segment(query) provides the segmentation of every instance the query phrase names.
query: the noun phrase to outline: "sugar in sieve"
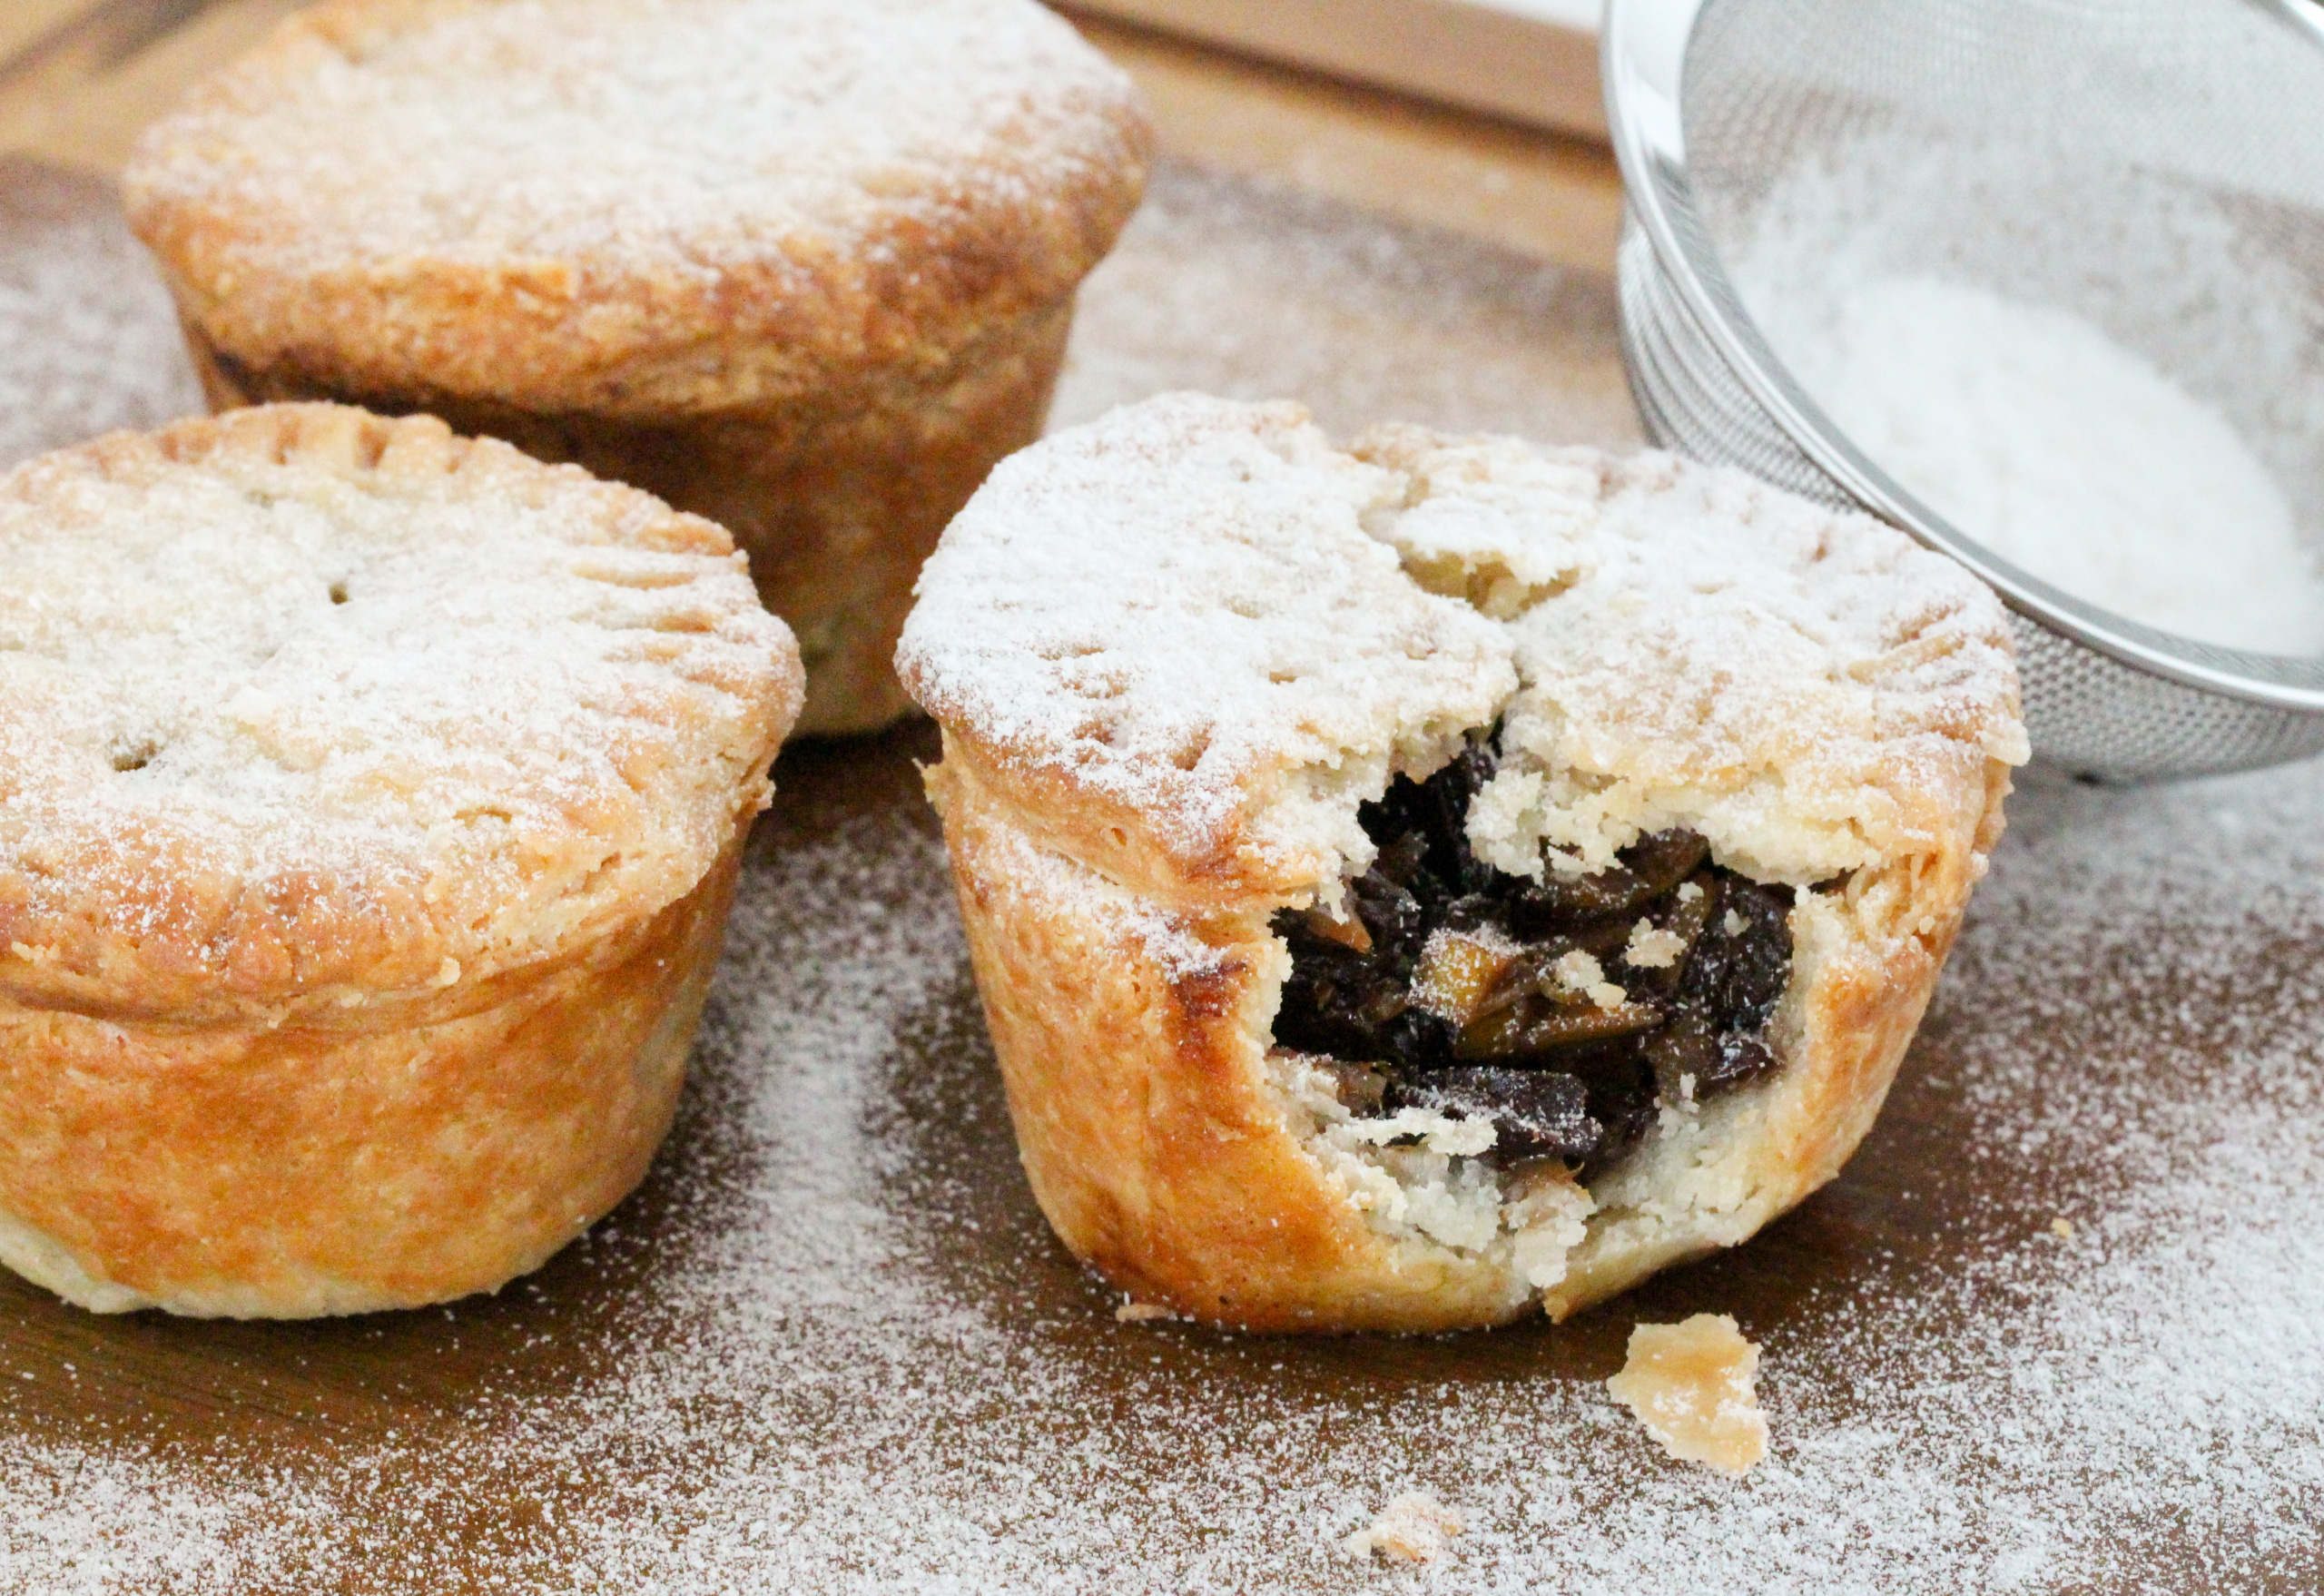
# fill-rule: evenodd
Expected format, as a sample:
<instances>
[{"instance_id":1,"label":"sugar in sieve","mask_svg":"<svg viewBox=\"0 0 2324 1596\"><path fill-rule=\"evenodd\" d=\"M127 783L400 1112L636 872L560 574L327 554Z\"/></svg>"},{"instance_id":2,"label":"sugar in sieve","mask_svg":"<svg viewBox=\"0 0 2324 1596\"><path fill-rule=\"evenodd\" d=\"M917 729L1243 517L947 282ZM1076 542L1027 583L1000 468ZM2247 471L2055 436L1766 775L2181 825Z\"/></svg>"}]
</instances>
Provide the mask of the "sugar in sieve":
<instances>
[{"instance_id":1,"label":"sugar in sieve","mask_svg":"<svg viewBox=\"0 0 2324 1596\"><path fill-rule=\"evenodd\" d=\"M2068 772L2115 781L2191 775L2273 764L2324 752L2324 660L2242 652L2161 632L2064 592L1998 557L1929 507L1848 439L1787 366L1772 317L1737 286L1739 252L1785 245L1804 172L1821 184L1817 225L1835 227L1834 246L2083 316L2225 417L2284 488L2305 536L2324 542L2324 8L2306 0L1610 0L1602 47L1609 118L1630 201L1619 268L1624 352L1643 424L1655 441L1834 505L1870 511L1965 564L1996 588L2012 610L2036 756Z\"/></svg>"}]
</instances>

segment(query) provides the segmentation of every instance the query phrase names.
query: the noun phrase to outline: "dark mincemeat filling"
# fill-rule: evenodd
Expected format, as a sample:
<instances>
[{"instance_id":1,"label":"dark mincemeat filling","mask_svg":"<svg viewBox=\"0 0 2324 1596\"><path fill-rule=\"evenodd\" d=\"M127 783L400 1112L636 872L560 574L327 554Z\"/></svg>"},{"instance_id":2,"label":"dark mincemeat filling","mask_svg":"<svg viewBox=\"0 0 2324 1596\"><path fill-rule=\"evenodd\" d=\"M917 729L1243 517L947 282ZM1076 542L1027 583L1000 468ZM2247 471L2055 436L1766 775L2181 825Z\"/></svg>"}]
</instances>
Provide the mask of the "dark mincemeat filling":
<instances>
[{"instance_id":1,"label":"dark mincemeat filling","mask_svg":"<svg viewBox=\"0 0 2324 1596\"><path fill-rule=\"evenodd\" d=\"M1379 856L1350 889L1356 926L1288 909L1275 920L1295 959L1274 1030L1277 1044L1334 1061L1350 1107L1389 1113L1410 1105L1495 1121L1497 1158L1560 1158L1589 1179L1632 1147L1655 1122L1659 1098L1680 1099L1686 1076L1697 1100L1730 1089L1773 1067L1765 1030L1790 974L1789 889L1766 887L1709 862L1708 843L1693 832L1669 830L1641 838L1604 872L1535 882L1504 873L1473 856L1463 824L1472 801L1497 762L1491 742L1478 741L1424 783L1401 778L1358 815ZM1485 932L1465 1024L1419 1005L1413 989L1433 935ZM1575 951L1590 954L1625 996L1610 1010L1553 968ZM1641 918L1650 922L1667 965L1644 969L1623 961ZM1514 957L1482 950L1518 946Z\"/></svg>"}]
</instances>

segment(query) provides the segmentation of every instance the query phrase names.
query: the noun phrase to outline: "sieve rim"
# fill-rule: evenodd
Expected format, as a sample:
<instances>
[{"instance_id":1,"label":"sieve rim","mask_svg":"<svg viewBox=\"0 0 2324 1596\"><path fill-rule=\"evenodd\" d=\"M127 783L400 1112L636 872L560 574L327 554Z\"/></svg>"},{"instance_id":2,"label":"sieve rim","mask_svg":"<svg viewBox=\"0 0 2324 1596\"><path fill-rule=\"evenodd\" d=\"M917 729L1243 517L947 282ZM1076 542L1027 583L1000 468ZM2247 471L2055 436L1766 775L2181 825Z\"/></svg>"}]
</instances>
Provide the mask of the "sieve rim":
<instances>
[{"instance_id":1,"label":"sieve rim","mask_svg":"<svg viewBox=\"0 0 2324 1596\"><path fill-rule=\"evenodd\" d=\"M1686 55L1702 12L1718 0L1607 0L1600 47L1610 137L1624 181L1628 208L1692 327L1795 448L1860 507L1961 564L1997 591L2007 606L2043 627L2137 669L2206 692L2280 709L2324 714L2324 658L2277 655L2207 644L2142 625L2062 590L2002 558L1919 499L1858 448L1807 393L1760 333L1695 215L1687 155L1681 91ZM2239 0L2285 23L2302 47L2324 50L2324 6L2316 0Z\"/></svg>"}]
</instances>

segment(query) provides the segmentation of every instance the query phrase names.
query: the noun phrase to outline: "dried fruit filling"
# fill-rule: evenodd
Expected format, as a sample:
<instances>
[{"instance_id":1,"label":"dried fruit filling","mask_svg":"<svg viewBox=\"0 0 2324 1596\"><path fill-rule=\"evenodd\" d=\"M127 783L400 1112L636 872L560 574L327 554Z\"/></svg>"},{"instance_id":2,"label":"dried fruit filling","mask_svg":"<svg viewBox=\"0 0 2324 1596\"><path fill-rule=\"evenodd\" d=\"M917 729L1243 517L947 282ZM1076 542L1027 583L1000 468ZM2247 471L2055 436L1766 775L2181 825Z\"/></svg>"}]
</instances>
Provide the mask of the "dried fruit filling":
<instances>
[{"instance_id":1,"label":"dried fruit filling","mask_svg":"<svg viewBox=\"0 0 2324 1596\"><path fill-rule=\"evenodd\" d=\"M1368 1114L1416 1107L1495 1122L1495 1158L1561 1158L1588 1178L1635 1144L1656 1120L1660 1101L1702 1100L1753 1079L1775 1063L1764 1033L1790 974L1789 889L1765 887L1709 862L1708 843L1695 832L1673 829L1640 838L1610 869L1574 876L1549 870L1541 882L1508 874L1475 858L1466 836L1467 810L1498 760L1491 740L1476 740L1424 783L1400 778L1358 817L1379 851L1374 864L1351 885L1349 918L1287 909L1275 921L1295 961L1274 1030L1276 1044L1328 1060L1348 1105Z\"/></svg>"}]
</instances>

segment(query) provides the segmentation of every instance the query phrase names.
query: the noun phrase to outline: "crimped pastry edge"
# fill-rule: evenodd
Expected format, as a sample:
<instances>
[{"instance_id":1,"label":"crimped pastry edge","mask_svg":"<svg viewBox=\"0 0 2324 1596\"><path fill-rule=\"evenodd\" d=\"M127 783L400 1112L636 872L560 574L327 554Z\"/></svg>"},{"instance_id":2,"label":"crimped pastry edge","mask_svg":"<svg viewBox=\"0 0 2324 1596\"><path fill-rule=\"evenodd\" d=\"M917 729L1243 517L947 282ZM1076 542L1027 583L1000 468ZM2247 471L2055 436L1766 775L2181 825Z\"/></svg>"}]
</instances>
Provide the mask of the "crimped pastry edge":
<instances>
[{"instance_id":1,"label":"crimped pastry edge","mask_svg":"<svg viewBox=\"0 0 2324 1596\"><path fill-rule=\"evenodd\" d=\"M877 731L919 710L898 681L892 660L920 568L951 517L1001 458L1038 439L1062 367L1074 304L1070 295L1006 323L972 345L933 383L891 383L868 405L861 393L811 393L778 403L664 418L534 411L461 399L335 392L290 373L252 371L221 355L197 324L185 332L212 409L302 400L356 405L389 415L433 410L462 434L504 439L543 462L575 464L606 480L627 483L726 529L747 557L763 604L793 632L804 672L804 694L791 736L850 736Z\"/></svg>"}]
</instances>

